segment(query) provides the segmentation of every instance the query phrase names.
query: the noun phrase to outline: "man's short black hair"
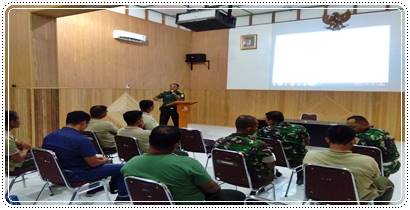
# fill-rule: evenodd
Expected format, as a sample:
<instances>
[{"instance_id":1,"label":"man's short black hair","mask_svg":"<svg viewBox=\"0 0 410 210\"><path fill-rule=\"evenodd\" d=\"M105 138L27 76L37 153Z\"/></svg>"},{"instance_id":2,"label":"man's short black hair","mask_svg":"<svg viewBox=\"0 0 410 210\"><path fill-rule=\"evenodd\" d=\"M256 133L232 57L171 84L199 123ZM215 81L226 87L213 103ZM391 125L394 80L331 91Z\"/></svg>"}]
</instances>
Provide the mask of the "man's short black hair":
<instances>
[{"instance_id":1,"label":"man's short black hair","mask_svg":"<svg viewBox=\"0 0 410 210\"><path fill-rule=\"evenodd\" d=\"M368 120L364 117L359 115L356 115L352 116L346 119L349 120L354 119L356 123L368 125L369 124Z\"/></svg>"},{"instance_id":2,"label":"man's short black hair","mask_svg":"<svg viewBox=\"0 0 410 210\"><path fill-rule=\"evenodd\" d=\"M134 125L137 121L141 119L142 117L143 112L142 111L134 110L132 111L128 111L123 114L123 118L124 120L127 124L128 125Z\"/></svg>"},{"instance_id":3,"label":"man's short black hair","mask_svg":"<svg viewBox=\"0 0 410 210\"><path fill-rule=\"evenodd\" d=\"M16 111L10 110L6 110L5 113L5 124L6 130L9 124L9 122L12 122L17 120L18 119L18 115Z\"/></svg>"},{"instance_id":4,"label":"man's short black hair","mask_svg":"<svg viewBox=\"0 0 410 210\"><path fill-rule=\"evenodd\" d=\"M327 134L327 138L329 139L330 143L337 144L345 145L349 143L355 138L356 134L356 132L351 128L347 126L343 125L337 125L329 128Z\"/></svg>"},{"instance_id":5,"label":"man's short black hair","mask_svg":"<svg viewBox=\"0 0 410 210\"><path fill-rule=\"evenodd\" d=\"M180 85L177 83L171 83L171 85L176 85L179 89Z\"/></svg>"},{"instance_id":6,"label":"man's short black hair","mask_svg":"<svg viewBox=\"0 0 410 210\"><path fill-rule=\"evenodd\" d=\"M83 111L73 111L68 113L66 118L66 122L67 126L69 124L76 125L81 123L85 121L88 124L90 120L90 115L87 113Z\"/></svg>"},{"instance_id":7,"label":"man's short black hair","mask_svg":"<svg viewBox=\"0 0 410 210\"><path fill-rule=\"evenodd\" d=\"M95 105L90 108L90 114L92 118L102 118L105 114L106 112L107 114L107 107L104 105Z\"/></svg>"},{"instance_id":8,"label":"man's short black hair","mask_svg":"<svg viewBox=\"0 0 410 210\"><path fill-rule=\"evenodd\" d=\"M179 128L172 126L156 126L152 131L149 138L149 144L153 147L159 149L164 149L162 150L170 149L177 143L180 141L181 135Z\"/></svg>"},{"instance_id":9,"label":"man's short black hair","mask_svg":"<svg viewBox=\"0 0 410 210\"><path fill-rule=\"evenodd\" d=\"M269 120L271 120L275 122L283 122L284 120L284 116L282 112L278 111L271 111L266 113L265 114L266 118Z\"/></svg>"},{"instance_id":10,"label":"man's short black hair","mask_svg":"<svg viewBox=\"0 0 410 210\"><path fill-rule=\"evenodd\" d=\"M255 117L248 115L240 115L236 120L235 122L235 126L237 130L244 130L255 125L256 122L257 124L257 119Z\"/></svg>"},{"instance_id":11,"label":"man's short black hair","mask_svg":"<svg viewBox=\"0 0 410 210\"><path fill-rule=\"evenodd\" d=\"M141 100L139 103L139 104L141 111L145 111L149 109L154 106L154 102L151 100Z\"/></svg>"}]
</instances>

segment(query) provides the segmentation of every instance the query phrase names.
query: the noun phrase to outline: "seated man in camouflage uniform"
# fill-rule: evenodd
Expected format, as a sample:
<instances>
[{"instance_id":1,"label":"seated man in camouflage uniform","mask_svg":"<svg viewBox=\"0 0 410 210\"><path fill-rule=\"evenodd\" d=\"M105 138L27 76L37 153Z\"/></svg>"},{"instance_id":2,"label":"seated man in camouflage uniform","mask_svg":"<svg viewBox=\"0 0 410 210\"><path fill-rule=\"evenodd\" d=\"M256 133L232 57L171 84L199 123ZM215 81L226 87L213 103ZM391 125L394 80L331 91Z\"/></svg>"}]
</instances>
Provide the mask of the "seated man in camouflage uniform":
<instances>
[{"instance_id":1,"label":"seated man in camouflage uniform","mask_svg":"<svg viewBox=\"0 0 410 210\"><path fill-rule=\"evenodd\" d=\"M271 183L274 177L272 171L274 164L275 159L268 147L263 141L257 140L254 134L257 131L258 123L257 119L255 117L247 115L240 115L236 120L235 124L237 132L216 141L215 148L236 151L241 152L245 156L247 167L253 183L258 183L263 182L264 185Z\"/></svg>"},{"instance_id":2,"label":"seated man in camouflage uniform","mask_svg":"<svg viewBox=\"0 0 410 210\"><path fill-rule=\"evenodd\" d=\"M388 132L380 129L374 128L371 126L366 118L362 116L352 116L347 119L347 125L356 131L358 140L357 144L367 146L373 146L381 149L382 153L383 160L384 176L389 177L389 175L395 173L399 170L401 165L398 159L399 159L400 155L394 142L394 138L390 136Z\"/></svg>"},{"instance_id":3,"label":"seated man in camouflage uniform","mask_svg":"<svg viewBox=\"0 0 410 210\"><path fill-rule=\"evenodd\" d=\"M288 160L291 167L296 167L302 164L304 156L307 152L305 144L309 142L310 138L306 128L300 125L291 124L284 121L284 117L282 113L278 111L270 111L265 114L268 126L260 129L257 134L258 137L267 138L277 139L281 140L285 154ZM299 171L297 174L297 185L303 185L303 171Z\"/></svg>"}]
</instances>

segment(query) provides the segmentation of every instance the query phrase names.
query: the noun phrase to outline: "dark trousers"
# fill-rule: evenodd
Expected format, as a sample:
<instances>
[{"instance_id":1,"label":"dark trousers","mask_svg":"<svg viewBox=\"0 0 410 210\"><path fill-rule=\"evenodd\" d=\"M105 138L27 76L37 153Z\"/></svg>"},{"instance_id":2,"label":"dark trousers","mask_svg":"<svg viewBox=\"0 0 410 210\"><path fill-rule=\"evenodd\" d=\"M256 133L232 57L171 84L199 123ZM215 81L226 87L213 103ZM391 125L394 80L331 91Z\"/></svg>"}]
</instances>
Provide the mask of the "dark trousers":
<instances>
[{"instance_id":1,"label":"dark trousers","mask_svg":"<svg viewBox=\"0 0 410 210\"><path fill-rule=\"evenodd\" d=\"M299 161L289 161L289 164L292 168L302 165L303 163ZM303 174L304 176L303 170L299 170L299 172L297 172L297 180L303 180Z\"/></svg>"},{"instance_id":2,"label":"dark trousers","mask_svg":"<svg viewBox=\"0 0 410 210\"><path fill-rule=\"evenodd\" d=\"M177 112L176 107L161 107L160 110L160 120L159 124L162 125L167 125L170 117L172 118L173 123L175 127L179 127L179 116Z\"/></svg>"},{"instance_id":3,"label":"dark trousers","mask_svg":"<svg viewBox=\"0 0 410 210\"><path fill-rule=\"evenodd\" d=\"M125 186L124 179L124 178L120 171L123 165L121 164L104 164L104 165L93 168L88 170L78 171L74 172L76 173L67 173L67 176L70 181L90 181L97 180L109 177L111 177L111 182L117 187L118 191L118 195L123 197L128 196L128 193Z\"/></svg>"},{"instance_id":4,"label":"dark trousers","mask_svg":"<svg viewBox=\"0 0 410 210\"><path fill-rule=\"evenodd\" d=\"M208 202L205 204L214 205L235 205L235 204L239 205L243 205L246 198L246 195L240 191L227 189L223 189L217 193L213 194L208 194L204 195L206 196L205 200L208 201L231 201L229 202Z\"/></svg>"},{"instance_id":5,"label":"dark trousers","mask_svg":"<svg viewBox=\"0 0 410 210\"><path fill-rule=\"evenodd\" d=\"M21 167L17 167L13 170L15 171L9 171L9 175L12 176L17 176L23 173L25 173L29 171L35 170L37 169L34 160L31 156L27 156L26 160L23 163Z\"/></svg>"}]
</instances>

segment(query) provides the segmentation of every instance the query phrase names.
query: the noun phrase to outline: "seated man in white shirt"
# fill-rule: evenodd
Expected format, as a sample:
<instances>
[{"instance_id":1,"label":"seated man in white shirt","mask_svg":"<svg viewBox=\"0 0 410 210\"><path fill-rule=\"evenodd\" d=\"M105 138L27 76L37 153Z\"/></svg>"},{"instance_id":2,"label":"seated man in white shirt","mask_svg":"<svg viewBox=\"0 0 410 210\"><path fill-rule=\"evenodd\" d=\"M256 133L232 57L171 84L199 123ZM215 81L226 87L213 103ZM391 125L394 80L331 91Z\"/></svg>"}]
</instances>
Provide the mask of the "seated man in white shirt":
<instances>
[{"instance_id":1,"label":"seated man in white shirt","mask_svg":"<svg viewBox=\"0 0 410 210\"><path fill-rule=\"evenodd\" d=\"M155 120L155 119L150 113L153 111L154 107L154 102L151 100L141 100L139 103L140 108L143 113L143 117L144 127L142 127L146 130L152 130L160 124Z\"/></svg>"},{"instance_id":2,"label":"seated man in white shirt","mask_svg":"<svg viewBox=\"0 0 410 210\"><path fill-rule=\"evenodd\" d=\"M123 116L124 121L127 123L127 126L123 128L119 129L117 135L121 136L132 137L136 138L140 147L140 148L144 153L148 151L149 145L149 137L152 131L148 130L143 130L144 124L142 117L143 113L144 112L135 110L133 111L129 111L124 113Z\"/></svg>"}]
</instances>

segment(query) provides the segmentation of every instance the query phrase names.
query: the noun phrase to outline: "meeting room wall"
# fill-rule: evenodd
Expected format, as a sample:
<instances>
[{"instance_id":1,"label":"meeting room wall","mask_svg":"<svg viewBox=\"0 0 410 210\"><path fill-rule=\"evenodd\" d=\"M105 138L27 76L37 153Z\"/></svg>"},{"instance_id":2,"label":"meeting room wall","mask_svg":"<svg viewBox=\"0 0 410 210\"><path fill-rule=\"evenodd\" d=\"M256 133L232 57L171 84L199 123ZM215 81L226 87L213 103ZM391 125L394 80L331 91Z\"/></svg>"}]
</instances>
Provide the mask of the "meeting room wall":
<instances>
[{"instance_id":1,"label":"meeting room wall","mask_svg":"<svg viewBox=\"0 0 410 210\"><path fill-rule=\"evenodd\" d=\"M124 93L128 93L138 101L147 98L152 98L162 91L168 88L169 83L178 81L188 94L190 86L190 73L189 66L185 62L185 54L190 52L191 40L191 32L177 28L105 10L56 18L40 15L30 14L30 10L22 11L17 11L12 12L10 33L17 36L10 36L10 90L7 102L9 109L18 111L22 121L21 127L14 132L18 138L30 140L33 145L41 145L42 139L47 133L64 125L66 113L73 110L81 110L88 111L91 105L100 104L109 105ZM144 44L138 44L119 41L112 38L113 29L118 29L147 35L148 42ZM160 104L156 103L154 114L158 119L159 113L158 108Z\"/></svg>"},{"instance_id":2,"label":"meeting room wall","mask_svg":"<svg viewBox=\"0 0 410 210\"><path fill-rule=\"evenodd\" d=\"M263 118L266 112L272 110L279 110L283 112L286 118L297 119L303 112L312 113L317 113L320 120L327 121L335 121L344 122L346 118L352 115L357 114L366 116L374 126L388 130L396 139L401 139L401 130L403 117L402 113L401 98L400 92L360 92L338 91L291 91L269 90L227 90L227 61L223 62L214 62L221 58L227 58L229 45L229 30L217 30L219 31L197 32L193 32L192 39L192 48L193 52L205 52L211 61L210 70L204 65L195 66L191 76L191 88L189 100L200 102L193 106L190 122L194 123L233 126L236 117L241 114L248 114ZM251 80L243 79L242 84ZM254 69L249 69L250 73Z\"/></svg>"},{"instance_id":3,"label":"meeting room wall","mask_svg":"<svg viewBox=\"0 0 410 210\"><path fill-rule=\"evenodd\" d=\"M71 110L89 110L90 106L97 104L109 105L126 91L138 101L144 99L151 99L164 90L168 89L168 85L173 82L179 82L183 89L190 89L190 73L189 66L185 62L185 54L190 52L191 40L191 32L168 26L162 24L108 11L98 11L74 16L70 16L57 19L58 54L60 98L60 126L64 123L65 114ZM143 44L138 44L120 41L111 38L113 29L118 29L146 35L149 42ZM153 113L155 117L159 117L158 108L161 104L155 103L156 108Z\"/></svg>"}]
</instances>

